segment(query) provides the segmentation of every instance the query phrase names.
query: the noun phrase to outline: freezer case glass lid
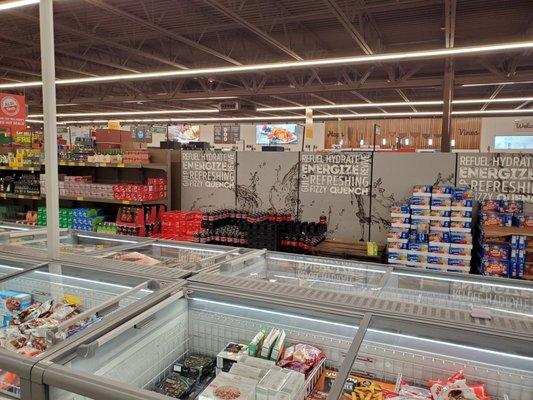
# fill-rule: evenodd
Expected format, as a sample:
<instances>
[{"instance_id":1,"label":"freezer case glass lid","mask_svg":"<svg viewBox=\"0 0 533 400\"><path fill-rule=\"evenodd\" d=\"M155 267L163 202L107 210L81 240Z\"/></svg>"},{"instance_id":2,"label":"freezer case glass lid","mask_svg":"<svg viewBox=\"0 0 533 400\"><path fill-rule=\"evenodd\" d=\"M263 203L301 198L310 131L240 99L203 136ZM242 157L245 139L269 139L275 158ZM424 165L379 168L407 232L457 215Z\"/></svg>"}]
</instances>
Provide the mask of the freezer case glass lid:
<instances>
[{"instance_id":1,"label":"freezer case glass lid","mask_svg":"<svg viewBox=\"0 0 533 400\"><path fill-rule=\"evenodd\" d=\"M77 373L96 383L102 394L106 393L106 380L123 382L130 394L133 386L143 390L143 398L152 399L150 392L160 393L172 398L178 391L182 399L225 399L221 387L230 385L255 398L257 392L271 383L283 398L302 399L310 394L326 369L332 370L340 367L358 329L355 318L348 322L333 317L259 303L236 301L222 297L184 299L172 297L161 302L152 310L133 318L127 325L128 329L120 328L120 335L111 331L79 347L74 354L65 353L51 360L60 363L64 360L72 373ZM51 398L71 399L76 398L66 375L63 387L52 388ZM336 378L330 375L326 384L331 386ZM82 389L79 394L88 395ZM227 376L228 372L237 377ZM283 345L285 352L280 350Z\"/></svg>"},{"instance_id":2,"label":"freezer case glass lid","mask_svg":"<svg viewBox=\"0 0 533 400\"><path fill-rule=\"evenodd\" d=\"M132 244L138 242L129 238L117 236L118 237L110 237L102 235L93 235L92 232L83 233L77 232L63 232L60 237L60 252L72 254L81 253L88 253L101 251L105 249L123 245ZM18 246L22 246L33 249L42 250L47 250L47 236L46 232L35 234L30 231L25 235L11 238L7 244Z\"/></svg>"},{"instance_id":3,"label":"freezer case glass lid","mask_svg":"<svg viewBox=\"0 0 533 400\"><path fill-rule=\"evenodd\" d=\"M227 253L229 258L239 256L242 250L229 248L220 248L219 246L199 245L183 243L159 243L140 244L111 250L102 254L104 258L144 265L153 266L160 266L188 270L198 270L210 266L215 263L227 259L218 257Z\"/></svg>"},{"instance_id":4,"label":"freezer case glass lid","mask_svg":"<svg viewBox=\"0 0 533 400\"><path fill-rule=\"evenodd\" d=\"M221 275L263 280L273 283L281 283L295 286L343 292L353 292L359 294L363 291L374 291L380 288L389 268L376 264L370 264L344 260L270 252L258 252L256 256L252 254L244 256L234 262L223 263L213 272Z\"/></svg>"},{"instance_id":5,"label":"freezer case glass lid","mask_svg":"<svg viewBox=\"0 0 533 400\"><path fill-rule=\"evenodd\" d=\"M533 318L533 286L528 282L524 282L508 279L493 279L486 277L473 275L463 276L449 276L439 273L422 273L414 271L393 271L383 288L379 293L380 298L393 300L404 301L470 311L474 313L490 316L501 315L500 316Z\"/></svg>"}]
</instances>

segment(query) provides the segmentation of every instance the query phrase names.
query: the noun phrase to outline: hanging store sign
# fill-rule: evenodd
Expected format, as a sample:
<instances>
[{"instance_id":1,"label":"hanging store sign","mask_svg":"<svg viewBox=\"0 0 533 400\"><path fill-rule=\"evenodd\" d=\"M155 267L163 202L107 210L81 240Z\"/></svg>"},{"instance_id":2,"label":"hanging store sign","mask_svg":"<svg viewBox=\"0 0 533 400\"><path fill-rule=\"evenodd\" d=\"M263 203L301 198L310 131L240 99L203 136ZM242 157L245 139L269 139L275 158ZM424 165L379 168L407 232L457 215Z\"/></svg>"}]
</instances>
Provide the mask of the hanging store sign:
<instances>
[{"instance_id":1,"label":"hanging store sign","mask_svg":"<svg viewBox=\"0 0 533 400\"><path fill-rule=\"evenodd\" d=\"M152 128L147 125L138 125L136 126L132 126L132 139L134 142L147 143L151 143L152 141Z\"/></svg>"},{"instance_id":2,"label":"hanging store sign","mask_svg":"<svg viewBox=\"0 0 533 400\"><path fill-rule=\"evenodd\" d=\"M458 156L458 169L457 180L458 186L470 186L475 193L477 200L522 200L527 203L533 203L533 154L507 153L493 154L482 154L472 155L462 154Z\"/></svg>"},{"instance_id":3,"label":"hanging store sign","mask_svg":"<svg viewBox=\"0 0 533 400\"><path fill-rule=\"evenodd\" d=\"M533 119L522 119L520 120L515 120L514 123L514 128L515 132L533 132Z\"/></svg>"},{"instance_id":4,"label":"hanging store sign","mask_svg":"<svg viewBox=\"0 0 533 400\"><path fill-rule=\"evenodd\" d=\"M0 126L15 129L26 129L26 110L25 97L23 96L4 93L0 93Z\"/></svg>"},{"instance_id":5,"label":"hanging store sign","mask_svg":"<svg viewBox=\"0 0 533 400\"><path fill-rule=\"evenodd\" d=\"M236 144L237 141L240 140L240 125L214 125L214 144Z\"/></svg>"}]
</instances>

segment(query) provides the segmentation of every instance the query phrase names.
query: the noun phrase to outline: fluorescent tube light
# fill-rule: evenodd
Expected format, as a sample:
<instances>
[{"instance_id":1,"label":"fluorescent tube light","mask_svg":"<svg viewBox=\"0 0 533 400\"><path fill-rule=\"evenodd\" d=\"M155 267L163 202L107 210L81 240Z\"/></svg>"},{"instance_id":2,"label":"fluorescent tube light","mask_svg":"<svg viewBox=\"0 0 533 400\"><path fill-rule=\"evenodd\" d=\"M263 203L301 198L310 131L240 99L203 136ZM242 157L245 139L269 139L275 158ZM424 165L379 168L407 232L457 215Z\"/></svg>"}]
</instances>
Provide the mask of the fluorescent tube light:
<instances>
[{"instance_id":1,"label":"fluorescent tube light","mask_svg":"<svg viewBox=\"0 0 533 400\"><path fill-rule=\"evenodd\" d=\"M455 147L456 144L456 140L455 139L451 139L451 147Z\"/></svg>"},{"instance_id":2,"label":"fluorescent tube light","mask_svg":"<svg viewBox=\"0 0 533 400\"><path fill-rule=\"evenodd\" d=\"M431 146L433 145L433 140L434 139L430 138L428 140L428 145Z\"/></svg>"},{"instance_id":3,"label":"fluorescent tube light","mask_svg":"<svg viewBox=\"0 0 533 400\"><path fill-rule=\"evenodd\" d=\"M303 106L270 107L257 108L257 111L263 112L272 111L287 111L304 110L308 108L317 110L326 109L364 108L379 107L414 106L419 106L442 105L444 101L440 100L436 100L434 101L423 101L401 102L387 102L365 103L356 103L334 104L333 105L327 104ZM497 103L507 103L518 102L533 101L533 97L521 97L519 98L472 99L456 100L451 101L454 104L474 104Z\"/></svg>"},{"instance_id":4,"label":"fluorescent tube light","mask_svg":"<svg viewBox=\"0 0 533 400\"><path fill-rule=\"evenodd\" d=\"M18 0L16 1L11 1L3 3L0 3L0 11L12 9L37 4L39 3L39 0Z\"/></svg>"},{"instance_id":5,"label":"fluorescent tube light","mask_svg":"<svg viewBox=\"0 0 533 400\"><path fill-rule=\"evenodd\" d=\"M115 120L124 123L151 122L191 122L201 122L205 123L212 122L257 122L280 121L301 121L305 120L305 115L300 116L281 116L233 117L225 117L167 118L137 119L117 119ZM381 118L396 117L407 117L442 116L442 111L434 111L430 112L402 112L380 113L350 114L340 114L318 115L313 118L316 120L339 119ZM497 110L487 110L453 111L452 115L475 115L508 114L515 114L520 115L525 114L529 114L533 115L533 109L501 109ZM88 124L107 123L109 120L68 120L59 122L62 124Z\"/></svg>"},{"instance_id":6,"label":"fluorescent tube light","mask_svg":"<svg viewBox=\"0 0 533 400\"><path fill-rule=\"evenodd\" d=\"M128 111L106 112L98 112L76 113L58 113L56 117L70 117L111 116L118 116L125 115L123 116L134 115L153 115L176 114L190 114L213 113L217 113L220 111L214 108L212 109L202 109L166 110L144 111ZM27 116L30 117L36 118L39 117L43 117L43 114L33 114Z\"/></svg>"},{"instance_id":7,"label":"fluorescent tube light","mask_svg":"<svg viewBox=\"0 0 533 400\"><path fill-rule=\"evenodd\" d=\"M26 118L26 122L32 123L43 124L44 124L44 121L39 120L27 119Z\"/></svg>"},{"instance_id":8,"label":"fluorescent tube light","mask_svg":"<svg viewBox=\"0 0 533 400\"><path fill-rule=\"evenodd\" d=\"M246 73L262 71L272 71L318 67L333 67L341 65L352 65L391 61L402 61L432 58L441 58L466 55L506 52L533 48L533 41L527 41L467 47L441 49L396 53L391 53L357 56L296 61L235 66L216 67L180 70L161 71L148 73L129 74L63 79L56 80L56 85L66 85L88 83L99 83L115 81L126 81L175 77L194 77L236 73ZM39 81L30 82L1 84L0 89L27 87L37 87L43 84Z\"/></svg>"},{"instance_id":9,"label":"fluorescent tube light","mask_svg":"<svg viewBox=\"0 0 533 400\"><path fill-rule=\"evenodd\" d=\"M485 83L462 84L461 86L464 87L468 87L487 86L494 86L505 85L524 84L528 84L533 83L533 81L509 81L507 82Z\"/></svg>"}]
</instances>

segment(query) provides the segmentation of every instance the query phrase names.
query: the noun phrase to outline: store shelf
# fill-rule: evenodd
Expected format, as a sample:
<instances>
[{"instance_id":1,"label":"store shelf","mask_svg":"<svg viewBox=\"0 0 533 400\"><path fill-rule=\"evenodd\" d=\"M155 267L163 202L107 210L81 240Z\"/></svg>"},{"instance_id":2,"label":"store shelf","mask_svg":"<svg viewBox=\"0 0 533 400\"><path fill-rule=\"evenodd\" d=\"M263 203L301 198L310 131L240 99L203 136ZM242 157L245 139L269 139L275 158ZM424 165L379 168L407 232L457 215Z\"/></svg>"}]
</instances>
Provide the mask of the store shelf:
<instances>
[{"instance_id":1,"label":"store shelf","mask_svg":"<svg viewBox=\"0 0 533 400\"><path fill-rule=\"evenodd\" d=\"M484 227L483 230L485 237L500 237L512 235L533 236L533 228L507 227Z\"/></svg>"},{"instance_id":2,"label":"store shelf","mask_svg":"<svg viewBox=\"0 0 533 400\"><path fill-rule=\"evenodd\" d=\"M37 165L33 166L25 166L21 167L9 166L0 166L0 170L15 171L23 171L36 172L41 170L41 166L40 165Z\"/></svg>"},{"instance_id":3,"label":"store shelf","mask_svg":"<svg viewBox=\"0 0 533 400\"><path fill-rule=\"evenodd\" d=\"M58 197L61 200L65 200L85 202L95 202L112 204L135 205L150 205L165 204L167 200L163 199L150 201L136 201L124 200L110 199L90 197L80 196L65 196L63 195Z\"/></svg>"},{"instance_id":4,"label":"store shelf","mask_svg":"<svg viewBox=\"0 0 533 400\"><path fill-rule=\"evenodd\" d=\"M0 193L0 198L7 199L7 198L18 199L41 200L42 196L27 195L8 193Z\"/></svg>"},{"instance_id":5,"label":"store shelf","mask_svg":"<svg viewBox=\"0 0 533 400\"><path fill-rule=\"evenodd\" d=\"M57 163L59 166L78 167L84 167L107 168L114 168L137 169L152 169L167 170L167 165L163 164L155 163L142 164L138 163L137 164L115 163L100 163L78 162L70 162L62 161Z\"/></svg>"}]
</instances>

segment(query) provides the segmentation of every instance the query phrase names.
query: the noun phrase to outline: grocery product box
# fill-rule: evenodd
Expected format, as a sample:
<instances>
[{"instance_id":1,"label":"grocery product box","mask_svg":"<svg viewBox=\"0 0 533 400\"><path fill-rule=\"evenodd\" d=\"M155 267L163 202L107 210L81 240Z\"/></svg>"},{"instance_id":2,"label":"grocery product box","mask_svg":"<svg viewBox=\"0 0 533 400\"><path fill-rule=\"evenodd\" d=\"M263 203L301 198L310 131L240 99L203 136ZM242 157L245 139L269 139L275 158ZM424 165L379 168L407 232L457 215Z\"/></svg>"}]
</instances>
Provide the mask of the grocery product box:
<instances>
[{"instance_id":1,"label":"grocery product box","mask_svg":"<svg viewBox=\"0 0 533 400\"><path fill-rule=\"evenodd\" d=\"M429 237L428 239L429 243L450 243L450 232L440 231L432 231L434 230L430 231Z\"/></svg>"},{"instance_id":2,"label":"grocery product box","mask_svg":"<svg viewBox=\"0 0 533 400\"><path fill-rule=\"evenodd\" d=\"M519 214L523 213L524 209L524 203L523 201L513 200L504 200L500 201L499 209L498 211L502 213L511 214Z\"/></svg>"},{"instance_id":3,"label":"grocery product box","mask_svg":"<svg viewBox=\"0 0 533 400\"><path fill-rule=\"evenodd\" d=\"M474 198L474 194L473 190L467 187L454 187L453 190L452 199L456 201L468 200L472 200Z\"/></svg>"},{"instance_id":4,"label":"grocery product box","mask_svg":"<svg viewBox=\"0 0 533 400\"><path fill-rule=\"evenodd\" d=\"M470 267L471 260L470 256L452 256L448 257L448 266L453 267L460 267L462 268L466 267Z\"/></svg>"},{"instance_id":5,"label":"grocery product box","mask_svg":"<svg viewBox=\"0 0 533 400\"><path fill-rule=\"evenodd\" d=\"M496 243L484 242L481 247L481 257L502 260L506 260L510 258L511 252L511 247L507 244Z\"/></svg>"},{"instance_id":6,"label":"grocery product box","mask_svg":"<svg viewBox=\"0 0 533 400\"><path fill-rule=\"evenodd\" d=\"M454 192L454 188L453 187L445 186L433 186L432 189L432 197L434 198L438 197L447 198L451 198Z\"/></svg>"},{"instance_id":7,"label":"grocery product box","mask_svg":"<svg viewBox=\"0 0 533 400\"><path fill-rule=\"evenodd\" d=\"M406 242L388 242L387 246L389 250L390 249L407 249L407 240L404 241Z\"/></svg>"},{"instance_id":8,"label":"grocery product box","mask_svg":"<svg viewBox=\"0 0 533 400\"><path fill-rule=\"evenodd\" d=\"M32 294L17 291L7 290L0 290L0 327L4 327L7 326L14 316L18 314L22 311L29 307L32 303Z\"/></svg>"},{"instance_id":9,"label":"grocery product box","mask_svg":"<svg viewBox=\"0 0 533 400\"><path fill-rule=\"evenodd\" d=\"M432 186L430 185L414 185L412 191L413 195L423 197L431 197L432 190Z\"/></svg>"},{"instance_id":10,"label":"grocery product box","mask_svg":"<svg viewBox=\"0 0 533 400\"><path fill-rule=\"evenodd\" d=\"M484 227L503 227L512 226L512 215L497 212L487 211L482 211L480 214L480 225Z\"/></svg>"},{"instance_id":11,"label":"grocery product box","mask_svg":"<svg viewBox=\"0 0 533 400\"><path fill-rule=\"evenodd\" d=\"M401 217L410 215L410 207L407 203L407 205L402 205L392 206L390 210L391 216L396 217L394 216L399 216Z\"/></svg>"},{"instance_id":12,"label":"grocery product box","mask_svg":"<svg viewBox=\"0 0 533 400\"><path fill-rule=\"evenodd\" d=\"M429 210L430 208L431 201L431 197L421 196L412 196L410 200L410 206L411 210L418 209L425 209Z\"/></svg>"},{"instance_id":13,"label":"grocery product box","mask_svg":"<svg viewBox=\"0 0 533 400\"><path fill-rule=\"evenodd\" d=\"M438 254L433 255L433 254L427 256L427 262L428 264L447 265L448 262L447 261L448 259L447 254Z\"/></svg>"},{"instance_id":14,"label":"grocery product box","mask_svg":"<svg viewBox=\"0 0 533 400\"><path fill-rule=\"evenodd\" d=\"M450 243L449 249L449 253L450 255L461 256L471 256L473 246L471 245L451 244Z\"/></svg>"},{"instance_id":15,"label":"grocery product box","mask_svg":"<svg viewBox=\"0 0 533 400\"><path fill-rule=\"evenodd\" d=\"M417 252L413 254L408 251L407 258L407 260L408 262L425 263L427 262L427 257L429 256L418 254L418 252Z\"/></svg>"},{"instance_id":16,"label":"grocery product box","mask_svg":"<svg viewBox=\"0 0 533 400\"><path fill-rule=\"evenodd\" d=\"M408 244L407 242L407 248L409 251L413 251L423 253L425 253L429 251L429 247L428 243L409 242Z\"/></svg>"},{"instance_id":17,"label":"grocery product box","mask_svg":"<svg viewBox=\"0 0 533 400\"><path fill-rule=\"evenodd\" d=\"M410 226L411 221L410 217L392 217L391 220L391 227L396 228L409 228Z\"/></svg>"},{"instance_id":18,"label":"grocery product box","mask_svg":"<svg viewBox=\"0 0 533 400\"><path fill-rule=\"evenodd\" d=\"M414 209L412 210L411 211L411 218L416 219L422 220L427 219L431 216L431 210L427 209Z\"/></svg>"},{"instance_id":19,"label":"grocery product box","mask_svg":"<svg viewBox=\"0 0 533 400\"><path fill-rule=\"evenodd\" d=\"M509 269L509 260L498 260L487 258L483 258L481 261L481 271L483 275L498 276L507 276Z\"/></svg>"},{"instance_id":20,"label":"grocery product box","mask_svg":"<svg viewBox=\"0 0 533 400\"><path fill-rule=\"evenodd\" d=\"M452 210L450 216L452 219L453 220L472 219L473 215L472 211L458 211Z\"/></svg>"},{"instance_id":21,"label":"grocery product box","mask_svg":"<svg viewBox=\"0 0 533 400\"><path fill-rule=\"evenodd\" d=\"M514 214L513 217L513 223L512 221L513 226L524 228L522 227L533 227L533 215L525 214Z\"/></svg>"},{"instance_id":22,"label":"grocery product box","mask_svg":"<svg viewBox=\"0 0 533 400\"><path fill-rule=\"evenodd\" d=\"M472 211L473 205L473 200L456 200L452 199L451 206L451 210L454 211Z\"/></svg>"},{"instance_id":23,"label":"grocery product box","mask_svg":"<svg viewBox=\"0 0 533 400\"><path fill-rule=\"evenodd\" d=\"M449 228L451 227L451 223L450 218L440 217L431 217L430 223L430 227L433 228Z\"/></svg>"},{"instance_id":24,"label":"grocery product box","mask_svg":"<svg viewBox=\"0 0 533 400\"><path fill-rule=\"evenodd\" d=\"M428 250L430 253L437 254L449 254L450 243L438 243L430 242L428 246Z\"/></svg>"},{"instance_id":25,"label":"grocery product box","mask_svg":"<svg viewBox=\"0 0 533 400\"><path fill-rule=\"evenodd\" d=\"M235 375L223 372L221 372L216 377L205 389L199 396L199 400L218 400L222 399L243 400L253 400L256 398L255 394L258 382L256 380Z\"/></svg>"},{"instance_id":26,"label":"grocery product box","mask_svg":"<svg viewBox=\"0 0 533 400\"><path fill-rule=\"evenodd\" d=\"M387 241L405 241L405 244L409 238L409 229L391 229L387 234Z\"/></svg>"},{"instance_id":27,"label":"grocery product box","mask_svg":"<svg viewBox=\"0 0 533 400\"><path fill-rule=\"evenodd\" d=\"M447 197L433 197L432 196L430 206L431 204L431 209L438 210L447 210L451 209L451 198Z\"/></svg>"},{"instance_id":28,"label":"grocery product box","mask_svg":"<svg viewBox=\"0 0 533 400\"><path fill-rule=\"evenodd\" d=\"M389 249L388 252L388 256L389 262L394 261L407 261L407 250Z\"/></svg>"},{"instance_id":29,"label":"grocery product box","mask_svg":"<svg viewBox=\"0 0 533 400\"><path fill-rule=\"evenodd\" d=\"M450 243L459 244L472 244L472 236L470 233L456 232L450 232Z\"/></svg>"},{"instance_id":30,"label":"grocery product box","mask_svg":"<svg viewBox=\"0 0 533 400\"><path fill-rule=\"evenodd\" d=\"M511 248L519 250L525 250L527 247L527 237L522 235L512 235L509 243L510 243Z\"/></svg>"},{"instance_id":31,"label":"grocery product box","mask_svg":"<svg viewBox=\"0 0 533 400\"><path fill-rule=\"evenodd\" d=\"M447 210L434 209L434 208L430 210L430 216L432 219L449 218L451 217L451 210L445 209Z\"/></svg>"}]
</instances>

